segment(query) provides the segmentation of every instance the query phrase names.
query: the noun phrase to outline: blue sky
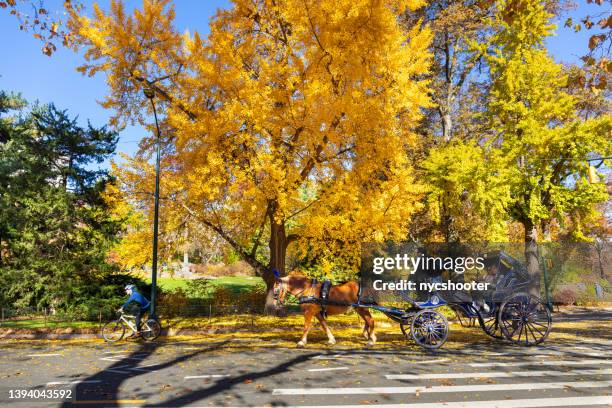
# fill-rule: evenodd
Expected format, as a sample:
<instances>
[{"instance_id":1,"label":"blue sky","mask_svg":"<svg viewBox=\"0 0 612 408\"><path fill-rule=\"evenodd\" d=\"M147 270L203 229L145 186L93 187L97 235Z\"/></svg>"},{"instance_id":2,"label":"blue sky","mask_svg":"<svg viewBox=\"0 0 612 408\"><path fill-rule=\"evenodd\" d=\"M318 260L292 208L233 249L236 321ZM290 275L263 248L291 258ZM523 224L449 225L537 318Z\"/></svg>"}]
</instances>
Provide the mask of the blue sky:
<instances>
[{"instance_id":1,"label":"blue sky","mask_svg":"<svg viewBox=\"0 0 612 408\"><path fill-rule=\"evenodd\" d=\"M83 61L79 55L60 46L57 52L50 58L40 52L41 43L29 33L19 31L17 20L7 12L0 9L0 90L21 92L28 101L38 100L43 103L54 102L58 108L67 109L71 115L78 115L83 124L88 118L95 127L107 123L111 112L102 108L97 101L102 99L106 91L105 79L102 74L91 78L83 76L74 69ZM549 38L547 43L550 53L560 62L578 62L579 57L587 51L589 32L574 33L571 29L563 27L563 23L568 16L578 20L587 14L601 12L604 8L586 4L586 0L577 0L577 9L567 12L558 23L557 36ZM202 34L208 33L208 22L218 8L228 8L230 4L229 0L176 0L176 25L181 31L188 29L192 32L197 30ZM131 154L136 151L138 142L143 137L143 130L138 127L129 127L121 132L117 151ZM47 0L49 10L60 10L62 0ZM140 5L141 1L125 1L129 6L136 7ZM105 8L110 2L105 0L98 2Z\"/></svg>"}]
</instances>

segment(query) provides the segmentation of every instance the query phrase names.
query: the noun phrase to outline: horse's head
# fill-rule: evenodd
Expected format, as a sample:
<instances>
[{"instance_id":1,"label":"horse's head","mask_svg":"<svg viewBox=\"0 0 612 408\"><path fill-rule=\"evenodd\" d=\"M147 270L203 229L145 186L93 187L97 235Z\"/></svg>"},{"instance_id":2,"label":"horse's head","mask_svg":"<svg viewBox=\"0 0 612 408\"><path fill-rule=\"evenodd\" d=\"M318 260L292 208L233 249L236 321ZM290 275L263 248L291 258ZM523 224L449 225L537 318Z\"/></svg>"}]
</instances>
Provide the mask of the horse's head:
<instances>
[{"instance_id":1,"label":"horse's head","mask_svg":"<svg viewBox=\"0 0 612 408\"><path fill-rule=\"evenodd\" d=\"M273 287L273 291L275 306L283 306L287 293L297 296L303 293L308 286L309 279L303 275L297 274L291 274L281 278L280 274L275 268L274 272L275 282Z\"/></svg>"}]
</instances>

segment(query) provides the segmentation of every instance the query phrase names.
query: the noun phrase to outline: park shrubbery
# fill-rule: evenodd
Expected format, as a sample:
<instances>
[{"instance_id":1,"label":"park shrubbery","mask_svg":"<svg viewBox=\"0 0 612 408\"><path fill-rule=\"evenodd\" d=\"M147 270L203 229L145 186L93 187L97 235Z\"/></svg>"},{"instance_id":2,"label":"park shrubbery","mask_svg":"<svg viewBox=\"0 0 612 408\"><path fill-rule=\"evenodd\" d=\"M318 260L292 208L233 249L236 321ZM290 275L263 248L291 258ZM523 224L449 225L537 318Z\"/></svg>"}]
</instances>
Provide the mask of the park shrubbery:
<instances>
[{"instance_id":1,"label":"park shrubbery","mask_svg":"<svg viewBox=\"0 0 612 408\"><path fill-rule=\"evenodd\" d=\"M561 305L571 305L575 304L577 298L577 294L574 290L569 288L566 288L554 294L553 299L553 303Z\"/></svg>"},{"instance_id":2,"label":"park shrubbery","mask_svg":"<svg viewBox=\"0 0 612 408\"><path fill-rule=\"evenodd\" d=\"M208 277L235 276L255 276L253 268L243 261L239 261L229 264L204 264L195 266L195 271L198 275Z\"/></svg>"}]
</instances>

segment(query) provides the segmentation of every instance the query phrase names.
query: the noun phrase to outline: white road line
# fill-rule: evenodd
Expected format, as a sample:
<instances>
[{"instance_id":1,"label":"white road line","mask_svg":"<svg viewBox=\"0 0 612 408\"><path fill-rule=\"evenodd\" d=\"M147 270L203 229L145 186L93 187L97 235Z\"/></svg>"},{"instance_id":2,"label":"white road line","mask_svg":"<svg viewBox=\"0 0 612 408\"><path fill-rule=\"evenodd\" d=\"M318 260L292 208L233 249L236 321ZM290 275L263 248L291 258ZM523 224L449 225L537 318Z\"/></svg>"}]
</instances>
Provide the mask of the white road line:
<instances>
[{"instance_id":1,"label":"white road line","mask_svg":"<svg viewBox=\"0 0 612 408\"><path fill-rule=\"evenodd\" d=\"M596 359L591 359L587 360L564 361L558 360L540 361L522 362L511 362L475 363L470 363L469 366L474 367L514 367L518 366L541 365L577 365L600 364L612 364L612 360Z\"/></svg>"},{"instance_id":2,"label":"white road line","mask_svg":"<svg viewBox=\"0 0 612 408\"><path fill-rule=\"evenodd\" d=\"M62 354L56 353L49 353L47 354L31 354L26 356L31 357L43 357L58 356L62 356Z\"/></svg>"},{"instance_id":3,"label":"white road line","mask_svg":"<svg viewBox=\"0 0 612 408\"><path fill-rule=\"evenodd\" d=\"M426 360L422 361L411 362L408 364L425 364L436 363L448 361L450 360L446 358L441 358L443 359Z\"/></svg>"},{"instance_id":4,"label":"white road line","mask_svg":"<svg viewBox=\"0 0 612 408\"><path fill-rule=\"evenodd\" d=\"M589 396L587 397L544 398L528 399L506 400L470 401L443 402L423 403L397 404L379 404L357 405L341 405L340 408L437 408L441 407L448 408L533 408L556 407L571 407L593 405L607 405L612 403L612 396ZM312 406L288 406L284 408L312 408ZM336 408L339 406L335 405L333 406L316 406L319 408ZM215 407L205 407L209 408Z\"/></svg>"},{"instance_id":5,"label":"white road line","mask_svg":"<svg viewBox=\"0 0 612 408\"><path fill-rule=\"evenodd\" d=\"M122 358L113 356L114 357L103 357L99 359L105 361L116 362L121 361L121 359Z\"/></svg>"},{"instance_id":6,"label":"white road line","mask_svg":"<svg viewBox=\"0 0 612 408\"><path fill-rule=\"evenodd\" d=\"M347 388L300 388L274 389L272 395L350 395L373 394L409 394L418 392L421 393L449 393L472 392L527 390L563 389L568 387L577 388L604 388L612 386L612 381L584 381L582 382L561 382L539 383L503 384L486 384L470 385L448 386L421 386L399 387L381 387Z\"/></svg>"},{"instance_id":7,"label":"white road line","mask_svg":"<svg viewBox=\"0 0 612 408\"><path fill-rule=\"evenodd\" d=\"M129 372L120 370L118 369L124 369L130 367L129 365L125 365L121 366L117 366L112 368L108 368L102 371L105 371L123 374L129 374Z\"/></svg>"},{"instance_id":8,"label":"white road line","mask_svg":"<svg viewBox=\"0 0 612 408\"><path fill-rule=\"evenodd\" d=\"M609 355L607 356L602 352L598 353L592 352L582 352L578 355L582 356L597 357L605 358L609 357Z\"/></svg>"},{"instance_id":9,"label":"white road line","mask_svg":"<svg viewBox=\"0 0 612 408\"><path fill-rule=\"evenodd\" d=\"M123 371L114 369L108 369L104 370L104 371L116 373L123 374L131 374L127 371Z\"/></svg>"},{"instance_id":10,"label":"white road line","mask_svg":"<svg viewBox=\"0 0 612 408\"><path fill-rule=\"evenodd\" d=\"M157 371L157 369L149 369L137 367L134 367L127 369L133 371L150 372Z\"/></svg>"},{"instance_id":11,"label":"white road line","mask_svg":"<svg viewBox=\"0 0 612 408\"><path fill-rule=\"evenodd\" d=\"M206 375L190 376L186 376L185 375L184 380L191 379L195 379L214 378L223 378L231 376L228 374L222 374L224 375L217 374L213 374L211 375Z\"/></svg>"},{"instance_id":12,"label":"white road line","mask_svg":"<svg viewBox=\"0 0 612 408\"><path fill-rule=\"evenodd\" d=\"M159 370L151 367L154 367L159 366L162 364L155 363L154 364L140 365L141 366L131 367L127 369L130 370L135 371L139 371L148 372L156 371Z\"/></svg>"},{"instance_id":13,"label":"white road line","mask_svg":"<svg viewBox=\"0 0 612 408\"><path fill-rule=\"evenodd\" d=\"M115 362L123 361L126 360L130 360L141 361L146 359L147 358L134 357L114 356L110 357L103 357L99 359L101 360Z\"/></svg>"},{"instance_id":14,"label":"white road line","mask_svg":"<svg viewBox=\"0 0 612 408\"><path fill-rule=\"evenodd\" d=\"M319 355L312 358L314 359L332 359L344 357L344 355L339 354L336 354L332 355Z\"/></svg>"},{"instance_id":15,"label":"white road line","mask_svg":"<svg viewBox=\"0 0 612 408\"><path fill-rule=\"evenodd\" d=\"M313 359L324 359L322 360L329 359L333 359L349 357L352 358L360 358L362 357L357 355L343 354L335 354L331 355L319 355L312 358Z\"/></svg>"},{"instance_id":16,"label":"white road line","mask_svg":"<svg viewBox=\"0 0 612 408\"><path fill-rule=\"evenodd\" d=\"M317 372L332 371L343 370L347 370L350 368L346 367L331 367L329 368L321 368L309 369L306 371L313 372Z\"/></svg>"},{"instance_id":17,"label":"white road line","mask_svg":"<svg viewBox=\"0 0 612 408\"><path fill-rule=\"evenodd\" d=\"M59 385L67 385L84 384L99 383L103 381L97 380L76 380L74 381L68 381L70 382L62 381L50 382L46 383L47 387Z\"/></svg>"},{"instance_id":18,"label":"white road line","mask_svg":"<svg viewBox=\"0 0 612 408\"><path fill-rule=\"evenodd\" d=\"M612 374L612 369L590 370L555 371L532 371L510 372L480 372L472 373L466 372L460 373L422 374L403 374L385 375L386 378L390 380L404 380L435 379L454 379L477 378L502 378L525 377L558 376L589 375L607 375Z\"/></svg>"}]
</instances>

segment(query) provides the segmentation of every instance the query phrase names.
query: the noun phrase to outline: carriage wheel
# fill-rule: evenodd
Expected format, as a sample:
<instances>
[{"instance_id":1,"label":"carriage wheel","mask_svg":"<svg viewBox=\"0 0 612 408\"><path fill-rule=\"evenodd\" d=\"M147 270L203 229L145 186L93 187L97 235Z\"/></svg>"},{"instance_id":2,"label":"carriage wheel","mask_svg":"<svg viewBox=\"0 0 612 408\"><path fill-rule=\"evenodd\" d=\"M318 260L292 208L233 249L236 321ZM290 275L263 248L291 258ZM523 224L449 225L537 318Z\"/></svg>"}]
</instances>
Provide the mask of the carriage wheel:
<instances>
[{"instance_id":1,"label":"carriage wheel","mask_svg":"<svg viewBox=\"0 0 612 408\"><path fill-rule=\"evenodd\" d=\"M522 292L513 295L506 300L500 308L498 317L503 335L509 340L517 344L528 346L536 345L542 343L550 333L552 320L550 312L546 305L538 297Z\"/></svg>"},{"instance_id":2,"label":"carriage wheel","mask_svg":"<svg viewBox=\"0 0 612 408\"><path fill-rule=\"evenodd\" d=\"M411 326L411 333L415 342L421 346L430 349L436 349L442 346L446 341L448 334L448 322L444 315L432 309L424 309L414 315Z\"/></svg>"},{"instance_id":3,"label":"carriage wheel","mask_svg":"<svg viewBox=\"0 0 612 408\"><path fill-rule=\"evenodd\" d=\"M400 323L400 328L405 338L408 340L411 338L410 326L409 321L404 322L406 323Z\"/></svg>"},{"instance_id":4,"label":"carriage wheel","mask_svg":"<svg viewBox=\"0 0 612 408\"><path fill-rule=\"evenodd\" d=\"M455 314L456 317L462 327L474 327L476 322L476 318L467 316L467 315L462 309L458 308L455 306L451 306L451 308Z\"/></svg>"},{"instance_id":5,"label":"carriage wheel","mask_svg":"<svg viewBox=\"0 0 612 408\"><path fill-rule=\"evenodd\" d=\"M489 315L491 314L484 314L478 309L478 321L483 331L488 335L496 339L503 339L504 337L501 330L501 326L499 323L497 314Z\"/></svg>"}]
</instances>

